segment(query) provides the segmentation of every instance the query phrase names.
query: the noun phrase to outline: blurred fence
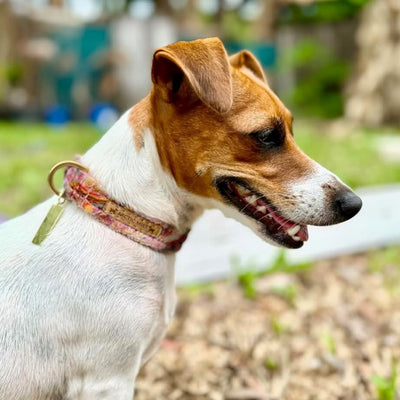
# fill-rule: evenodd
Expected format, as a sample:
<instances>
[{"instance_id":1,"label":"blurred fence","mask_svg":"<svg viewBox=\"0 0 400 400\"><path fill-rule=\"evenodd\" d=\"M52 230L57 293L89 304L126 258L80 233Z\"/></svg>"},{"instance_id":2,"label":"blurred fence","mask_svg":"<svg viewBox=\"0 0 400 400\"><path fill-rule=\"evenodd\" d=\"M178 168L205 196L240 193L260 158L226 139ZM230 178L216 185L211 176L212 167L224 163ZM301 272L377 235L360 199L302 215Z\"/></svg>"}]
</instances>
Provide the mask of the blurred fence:
<instances>
[{"instance_id":1,"label":"blurred fence","mask_svg":"<svg viewBox=\"0 0 400 400\"><path fill-rule=\"evenodd\" d=\"M96 11L90 18L79 18L76 13L84 3L51 2L21 2L14 0L1 0L0 5L0 117L39 118L46 116L51 119L87 118L99 104L108 104L121 110L127 108L145 95L150 87L151 56L155 48L182 39L221 35L230 53L245 47L251 50L268 70L270 83L291 109L302 114L331 118L343 116L345 109L347 117L370 124L400 121L399 75L398 77L400 3L396 0L332 0L328 1L274 0L263 2L252 0L211 0L207 2L182 2L147 0L129 0L118 2L87 0L85 7L92 5Z\"/></svg>"}]
</instances>

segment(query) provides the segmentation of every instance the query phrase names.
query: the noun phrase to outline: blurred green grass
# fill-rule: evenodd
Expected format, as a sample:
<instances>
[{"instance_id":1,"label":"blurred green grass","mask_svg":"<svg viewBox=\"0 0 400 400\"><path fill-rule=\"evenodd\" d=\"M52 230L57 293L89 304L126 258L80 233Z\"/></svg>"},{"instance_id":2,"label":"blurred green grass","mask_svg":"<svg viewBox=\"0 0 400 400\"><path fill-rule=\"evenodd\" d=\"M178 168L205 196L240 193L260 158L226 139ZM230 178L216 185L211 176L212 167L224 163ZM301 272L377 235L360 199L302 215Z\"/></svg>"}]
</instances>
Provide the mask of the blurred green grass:
<instances>
[{"instance_id":1,"label":"blurred green grass","mask_svg":"<svg viewBox=\"0 0 400 400\"><path fill-rule=\"evenodd\" d=\"M295 138L300 147L311 157L336 174L347 184L354 188L365 186L400 182L400 163L394 163L386 160L378 151L378 141L383 135L400 136L400 127L368 128L351 128L345 124L340 124L333 129L333 124L324 122L302 120L294 124Z\"/></svg>"},{"instance_id":2,"label":"blurred green grass","mask_svg":"<svg viewBox=\"0 0 400 400\"><path fill-rule=\"evenodd\" d=\"M21 213L51 195L47 182L47 175L50 168L58 161L73 158L75 154L84 152L102 136L97 131L91 124L73 123L61 128L57 128L38 123L9 123L0 121L0 213L11 217ZM357 129L345 134L329 133L326 122L300 121L295 123L295 138L299 145L307 154L338 175L348 184L355 187L388 183L400 182L400 165L390 163L380 158L376 150L376 141L382 133L389 134L400 134L400 129ZM58 175L58 182L60 182L62 173Z\"/></svg>"},{"instance_id":3,"label":"blurred green grass","mask_svg":"<svg viewBox=\"0 0 400 400\"><path fill-rule=\"evenodd\" d=\"M37 123L12 123L0 122L0 213L9 216L14 216L19 214L48 197L52 194L47 183L47 175L50 169L56 162L66 159L71 159L76 154L82 153L100 138L100 134L89 124L72 124L59 128ZM56 182L60 183L62 173L59 173Z\"/></svg>"}]
</instances>

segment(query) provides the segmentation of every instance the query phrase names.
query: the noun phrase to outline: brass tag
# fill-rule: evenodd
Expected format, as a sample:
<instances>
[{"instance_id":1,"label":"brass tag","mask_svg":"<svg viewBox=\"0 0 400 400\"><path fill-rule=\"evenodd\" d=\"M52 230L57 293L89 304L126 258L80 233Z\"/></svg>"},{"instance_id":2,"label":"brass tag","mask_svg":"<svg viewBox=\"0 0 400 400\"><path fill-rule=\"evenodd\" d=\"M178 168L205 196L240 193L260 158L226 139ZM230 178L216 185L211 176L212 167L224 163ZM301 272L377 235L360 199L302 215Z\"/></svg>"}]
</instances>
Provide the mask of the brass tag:
<instances>
[{"instance_id":1,"label":"brass tag","mask_svg":"<svg viewBox=\"0 0 400 400\"><path fill-rule=\"evenodd\" d=\"M40 245L45 239L53 229L61 216L64 210L62 203L57 203L56 205L52 205L45 218L44 219L32 241L33 244Z\"/></svg>"},{"instance_id":2,"label":"brass tag","mask_svg":"<svg viewBox=\"0 0 400 400\"><path fill-rule=\"evenodd\" d=\"M138 215L132 211L125 208L109 200L104 206L103 211L117 219L119 221L129 226L142 232L150 235L154 237L158 237L162 231L162 226L154 223Z\"/></svg>"}]
</instances>

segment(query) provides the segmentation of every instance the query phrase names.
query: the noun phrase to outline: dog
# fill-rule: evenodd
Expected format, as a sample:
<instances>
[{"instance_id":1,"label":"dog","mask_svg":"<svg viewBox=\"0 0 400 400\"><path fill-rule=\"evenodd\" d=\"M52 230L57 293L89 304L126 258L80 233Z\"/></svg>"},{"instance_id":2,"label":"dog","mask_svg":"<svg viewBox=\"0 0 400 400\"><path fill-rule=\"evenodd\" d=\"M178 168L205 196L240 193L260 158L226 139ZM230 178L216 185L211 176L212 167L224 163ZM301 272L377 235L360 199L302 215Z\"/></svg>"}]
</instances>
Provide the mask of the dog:
<instances>
[{"instance_id":1,"label":"dog","mask_svg":"<svg viewBox=\"0 0 400 400\"><path fill-rule=\"evenodd\" d=\"M21 216L0 225L0 400L130 400L134 395L134 381L140 368L157 350L175 310L174 265L175 255L193 223L206 208L218 207L226 214L244 223L267 242L289 248L300 248L308 237L307 225L328 225L342 222L354 216L361 209L361 200L337 177L304 154L295 143L292 130L292 115L270 88L260 64L250 52L242 51L229 57L221 41L216 38L180 42L158 49L154 54L151 75L153 84L150 94L124 114L106 134L76 163L67 163L63 192L57 201L54 196ZM46 232L39 241L32 241L41 225ZM52 207L62 208L62 213L52 218Z\"/></svg>"}]
</instances>

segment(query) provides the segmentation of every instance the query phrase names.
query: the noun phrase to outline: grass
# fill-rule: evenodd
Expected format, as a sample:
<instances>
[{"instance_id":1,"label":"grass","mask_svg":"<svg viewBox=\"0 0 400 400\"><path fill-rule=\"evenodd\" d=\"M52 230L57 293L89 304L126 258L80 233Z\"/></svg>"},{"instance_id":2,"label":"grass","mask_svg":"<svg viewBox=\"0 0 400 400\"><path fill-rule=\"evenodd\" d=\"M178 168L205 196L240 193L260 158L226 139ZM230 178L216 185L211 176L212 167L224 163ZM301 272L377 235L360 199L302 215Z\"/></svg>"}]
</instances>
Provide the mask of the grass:
<instances>
[{"instance_id":1,"label":"grass","mask_svg":"<svg viewBox=\"0 0 400 400\"><path fill-rule=\"evenodd\" d=\"M249 299L253 299L257 296L257 292L255 284L258 277L259 276L257 272L250 268L249 268L237 274L237 279L240 286L242 287L245 297Z\"/></svg>"},{"instance_id":2,"label":"grass","mask_svg":"<svg viewBox=\"0 0 400 400\"><path fill-rule=\"evenodd\" d=\"M329 354L334 355L337 353L337 347L336 342L334 338L330 332L326 332L322 334L321 338L322 344L324 348Z\"/></svg>"},{"instance_id":3,"label":"grass","mask_svg":"<svg viewBox=\"0 0 400 400\"><path fill-rule=\"evenodd\" d=\"M100 134L89 124L70 124L62 128L56 128L38 123L14 123L0 122L0 213L10 216L15 216L31 207L51 194L46 182L47 174L52 165L61 160L71 158L77 153L82 153L100 138ZM324 133L326 129L326 124L309 121L300 121L295 124L295 137L302 149L313 158L336 173L346 182L354 187L395 182L400 182L400 165L381 160L375 148L377 140L382 132L400 134L400 129L368 129L357 129L346 135L335 135Z\"/></svg>"},{"instance_id":4,"label":"grass","mask_svg":"<svg viewBox=\"0 0 400 400\"><path fill-rule=\"evenodd\" d=\"M240 259L235 256L231 256L231 262L232 270L240 287L242 288L244 296L249 299L254 299L258 296L257 287L257 283L258 279L264 276L278 273L293 274L300 274L312 268L314 263L308 262L303 262L291 264L286 260L286 250L280 250L272 265L257 265L253 262L242 263ZM367 256L368 264L368 269L370 273L380 273L386 277L386 288L391 292L397 292L400 280L400 254L398 246L391 246L386 248L370 251ZM289 304L294 308L297 294L296 286L290 285L282 287L273 287L270 292L282 298Z\"/></svg>"},{"instance_id":5,"label":"grass","mask_svg":"<svg viewBox=\"0 0 400 400\"><path fill-rule=\"evenodd\" d=\"M385 249L380 250L371 252L368 257L368 261L369 267L370 272L377 272L375 273L384 272L389 267L399 265L400 267L400 255L399 248L394 246L395 247L389 247Z\"/></svg>"},{"instance_id":6,"label":"grass","mask_svg":"<svg viewBox=\"0 0 400 400\"><path fill-rule=\"evenodd\" d=\"M244 296L249 299L255 299L257 295L257 281L260 277L271 274L280 273L300 273L312 267L312 264L308 262L289 264L286 259L286 254L285 250L281 250L272 265L263 266L255 264L251 262L247 263L243 263L235 256L231 256L231 263L232 269L236 277L238 284L242 288ZM280 287L275 287L271 288L271 293L282 298L294 308L297 294L297 290L295 286L291 285Z\"/></svg>"},{"instance_id":7,"label":"grass","mask_svg":"<svg viewBox=\"0 0 400 400\"><path fill-rule=\"evenodd\" d=\"M400 254L398 245L375 251L371 251L368 255L368 269L370 273L381 274L383 278L383 282L386 289L392 296L396 296L400 291Z\"/></svg>"},{"instance_id":8,"label":"grass","mask_svg":"<svg viewBox=\"0 0 400 400\"><path fill-rule=\"evenodd\" d=\"M299 121L295 126L295 139L302 149L312 158L319 162L325 167L337 174L340 178L352 187L356 187L389 183L400 182L400 163L395 164L387 161L377 152L377 141L383 134L388 135L400 135L400 128L357 128L348 133L334 134L329 134L329 127L324 123L313 123L305 121Z\"/></svg>"},{"instance_id":9,"label":"grass","mask_svg":"<svg viewBox=\"0 0 400 400\"><path fill-rule=\"evenodd\" d=\"M265 367L271 372L273 372L277 370L279 366L278 362L275 360L271 358L266 358L265 363Z\"/></svg>"},{"instance_id":10,"label":"grass","mask_svg":"<svg viewBox=\"0 0 400 400\"><path fill-rule=\"evenodd\" d=\"M279 337L283 335L288 332L290 330L288 325L282 323L278 317L274 317L271 321L271 326L272 330L277 337Z\"/></svg>"},{"instance_id":11,"label":"grass","mask_svg":"<svg viewBox=\"0 0 400 400\"><path fill-rule=\"evenodd\" d=\"M87 124L71 124L59 129L42 124L22 123L10 123L0 122L0 213L11 216L21 213L52 194L47 184L47 174L52 165L59 161L72 158L75 154L83 152L101 137L94 128Z\"/></svg>"},{"instance_id":12,"label":"grass","mask_svg":"<svg viewBox=\"0 0 400 400\"><path fill-rule=\"evenodd\" d=\"M297 289L295 285L291 284L284 286L275 286L271 288L271 293L274 294L279 297L286 301L290 306L294 308L297 295Z\"/></svg>"},{"instance_id":13,"label":"grass","mask_svg":"<svg viewBox=\"0 0 400 400\"><path fill-rule=\"evenodd\" d=\"M390 376L388 378L384 378L377 375L372 376L372 381L375 387L379 400L397 400L396 392L397 370L396 363L393 359L392 364L392 368Z\"/></svg>"}]
</instances>

